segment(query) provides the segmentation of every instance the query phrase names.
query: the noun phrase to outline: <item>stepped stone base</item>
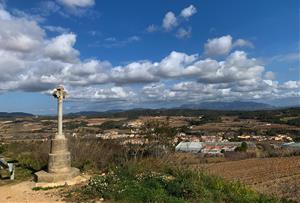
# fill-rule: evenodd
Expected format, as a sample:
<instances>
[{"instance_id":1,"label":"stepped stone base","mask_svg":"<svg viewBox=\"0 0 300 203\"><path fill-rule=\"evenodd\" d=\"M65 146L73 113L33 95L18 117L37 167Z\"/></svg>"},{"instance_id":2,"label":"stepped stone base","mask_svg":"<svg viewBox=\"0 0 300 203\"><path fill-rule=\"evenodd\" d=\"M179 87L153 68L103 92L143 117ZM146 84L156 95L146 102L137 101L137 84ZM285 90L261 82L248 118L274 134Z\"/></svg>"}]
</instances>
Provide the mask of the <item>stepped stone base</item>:
<instances>
[{"instance_id":1,"label":"stepped stone base","mask_svg":"<svg viewBox=\"0 0 300 203\"><path fill-rule=\"evenodd\" d=\"M81 174L81 175L75 177L66 181L52 182L54 183L44 182L32 182L32 188L36 187L40 187L44 188L53 187L64 186L69 185L67 186L73 185L80 184L84 182L87 182L90 178L90 176Z\"/></svg>"},{"instance_id":2,"label":"stepped stone base","mask_svg":"<svg viewBox=\"0 0 300 203\"><path fill-rule=\"evenodd\" d=\"M67 181L79 175L80 174L80 170L76 168L72 167L69 171L65 172L55 173L49 173L45 171L39 171L35 173L35 181L38 182L44 182L49 183L62 182Z\"/></svg>"}]
</instances>

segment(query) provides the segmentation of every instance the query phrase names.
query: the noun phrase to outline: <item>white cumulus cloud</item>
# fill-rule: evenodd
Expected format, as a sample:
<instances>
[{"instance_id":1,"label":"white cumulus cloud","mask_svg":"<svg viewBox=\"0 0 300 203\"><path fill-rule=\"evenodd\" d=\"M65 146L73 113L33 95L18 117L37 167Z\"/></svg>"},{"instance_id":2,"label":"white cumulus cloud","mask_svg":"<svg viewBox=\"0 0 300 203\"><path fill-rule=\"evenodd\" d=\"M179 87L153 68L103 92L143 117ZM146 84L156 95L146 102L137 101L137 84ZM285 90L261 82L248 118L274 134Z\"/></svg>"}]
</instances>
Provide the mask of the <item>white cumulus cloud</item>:
<instances>
[{"instance_id":1,"label":"white cumulus cloud","mask_svg":"<svg viewBox=\"0 0 300 203\"><path fill-rule=\"evenodd\" d=\"M79 54L79 53L76 49L72 48L76 41L76 35L74 34L63 34L56 37L49 42L45 48L45 52L46 56L48 56L52 59L56 60L60 60L64 62L74 62Z\"/></svg>"},{"instance_id":2,"label":"white cumulus cloud","mask_svg":"<svg viewBox=\"0 0 300 203\"><path fill-rule=\"evenodd\" d=\"M186 29L182 28L179 28L176 33L176 37L180 39L181 39L189 38L191 36L192 28L190 27Z\"/></svg>"},{"instance_id":3,"label":"white cumulus cloud","mask_svg":"<svg viewBox=\"0 0 300 203\"><path fill-rule=\"evenodd\" d=\"M197 13L197 10L195 6L191 5L185 8L181 11L180 16L181 16L186 19L187 19L193 15Z\"/></svg>"},{"instance_id":4,"label":"white cumulus cloud","mask_svg":"<svg viewBox=\"0 0 300 203\"><path fill-rule=\"evenodd\" d=\"M233 47L247 47L254 48L254 45L252 44L253 43L247 40L242 39L238 39L233 43Z\"/></svg>"},{"instance_id":5,"label":"white cumulus cloud","mask_svg":"<svg viewBox=\"0 0 300 203\"><path fill-rule=\"evenodd\" d=\"M211 56L224 55L229 53L232 47L232 38L230 35L226 35L219 38L209 39L205 45L204 47L205 51L205 54Z\"/></svg>"},{"instance_id":6,"label":"white cumulus cloud","mask_svg":"<svg viewBox=\"0 0 300 203\"><path fill-rule=\"evenodd\" d=\"M76 7L83 8L90 7L94 5L95 3L95 1L93 0L57 0L58 2L59 3L65 6L72 8L78 8Z\"/></svg>"},{"instance_id":7,"label":"white cumulus cloud","mask_svg":"<svg viewBox=\"0 0 300 203\"><path fill-rule=\"evenodd\" d=\"M175 34L174 35L179 39L185 39L190 37L192 29L189 25L188 28L180 27L184 22L185 24L187 20L196 13L197 13L197 10L195 6L191 5L181 10L183 11L178 15L171 11L167 12L163 18L161 26L158 26L154 24L150 24L146 29L146 31L150 33L155 32L159 30L163 30L167 32L171 32L173 30L177 27L179 27Z\"/></svg>"},{"instance_id":8,"label":"white cumulus cloud","mask_svg":"<svg viewBox=\"0 0 300 203\"><path fill-rule=\"evenodd\" d=\"M178 25L177 19L174 13L170 11L171 12L166 13L162 23L162 27L167 31L170 31L171 30Z\"/></svg>"},{"instance_id":9,"label":"white cumulus cloud","mask_svg":"<svg viewBox=\"0 0 300 203\"><path fill-rule=\"evenodd\" d=\"M208 39L207 43L204 46L204 53L208 56L216 56L227 55L233 48L240 47L248 47L253 48L254 46L251 42L243 39L238 39L235 41L234 42L232 36L228 35L226 35L221 37L212 39Z\"/></svg>"}]
</instances>

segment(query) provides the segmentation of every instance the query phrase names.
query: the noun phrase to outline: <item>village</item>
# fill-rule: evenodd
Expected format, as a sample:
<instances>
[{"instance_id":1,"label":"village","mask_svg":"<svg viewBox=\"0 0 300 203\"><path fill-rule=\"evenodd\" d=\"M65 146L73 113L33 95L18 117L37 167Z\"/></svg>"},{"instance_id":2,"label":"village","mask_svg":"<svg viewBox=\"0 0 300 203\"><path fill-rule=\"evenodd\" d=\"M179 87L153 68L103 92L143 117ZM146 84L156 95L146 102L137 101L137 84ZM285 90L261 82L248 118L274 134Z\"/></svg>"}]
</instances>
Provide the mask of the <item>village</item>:
<instances>
[{"instance_id":1,"label":"village","mask_svg":"<svg viewBox=\"0 0 300 203\"><path fill-rule=\"evenodd\" d=\"M172 143L175 147L175 150L179 152L183 152L200 153L206 155L211 155L222 156L224 152L232 152L236 150L243 142L247 143L248 149L255 150L256 146L256 143L263 142L268 142L277 148L286 147L299 147L300 151L300 145L295 144L292 137L287 135L279 134L275 136L266 136L244 135L237 136L239 141L231 141L220 136L206 135L208 136L190 135L185 134L187 133L177 133ZM110 130L102 134L96 134L96 137L107 140L122 140L120 143L124 145L129 144L133 144L140 145L147 144L147 139L144 139L139 130L142 124L141 122L135 122L141 125L136 125L131 122L127 124L135 129L131 129L129 134L116 130ZM77 136L74 133L73 136Z\"/></svg>"}]
</instances>

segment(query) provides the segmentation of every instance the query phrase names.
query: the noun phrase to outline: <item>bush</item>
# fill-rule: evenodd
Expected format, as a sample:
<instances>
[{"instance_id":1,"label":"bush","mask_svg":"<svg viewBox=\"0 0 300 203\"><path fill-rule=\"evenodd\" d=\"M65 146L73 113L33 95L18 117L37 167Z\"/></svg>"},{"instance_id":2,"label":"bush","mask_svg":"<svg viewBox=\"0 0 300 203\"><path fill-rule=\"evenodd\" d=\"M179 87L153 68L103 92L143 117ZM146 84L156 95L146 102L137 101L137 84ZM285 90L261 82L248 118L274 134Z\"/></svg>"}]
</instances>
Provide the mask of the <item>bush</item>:
<instances>
[{"instance_id":1,"label":"bush","mask_svg":"<svg viewBox=\"0 0 300 203\"><path fill-rule=\"evenodd\" d=\"M300 118L294 118L296 119L291 119L286 122L288 125L292 125L300 127Z\"/></svg>"},{"instance_id":2,"label":"bush","mask_svg":"<svg viewBox=\"0 0 300 203\"><path fill-rule=\"evenodd\" d=\"M110 121L106 121L100 125L100 127L102 130L113 129L126 129L126 127L124 127L124 124L127 122L123 120L118 121L108 120Z\"/></svg>"},{"instance_id":3,"label":"bush","mask_svg":"<svg viewBox=\"0 0 300 203\"><path fill-rule=\"evenodd\" d=\"M210 113L205 115L200 119L192 119L187 121L189 121L189 125L200 125L208 123L214 123L221 122L221 118L218 114Z\"/></svg>"},{"instance_id":4,"label":"bush","mask_svg":"<svg viewBox=\"0 0 300 203\"><path fill-rule=\"evenodd\" d=\"M47 158L44 159L40 158L34 158L36 157L32 154L28 153L23 153L18 156L17 157L18 164L17 165L27 169L31 170L33 173L46 168L47 164Z\"/></svg>"},{"instance_id":5,"label":"bush","mask_svg":"<svg viewBox=\"0 0 300 203\"><path fill-rule=\"evenodd\" d=\"M241 145L242 146L237 147L235 150L235 151L240 152L246 152L248 148L248 146L246 142L242 142Z\"/></svg>"},{"instance_id":6,"label":"bush","mask_svg":"<svg viewBox=\"0 0 300 203\"><path fill-rule=\"evenodd\" d=\"M107 141L108 140L92 139L81 139L69 138L69 147L71 154L72 164L76 167L83 171L90 170L99 170L106 169L112 165L120 164L127 160L127 149L111 140Z\"/></svg>"},{"instance_id":7,"label":"bush","mask_svg":"<svg viewBox=\"0 0 300 203\"><path fill-rule=\"evenodd\" d=\"M14 142L16 143L11 143L6 145L6 151L4 155L9 158L18 162L16 166L21 167L24 169L30 170L33 173L40 170L45 168L47 164L48 160L48 155L50 148L50 143L48 142Z\"/></svg>"},{"instance_id":8,"label":"bush","mask_svg":"<svg viewBox=\"0 0 300 203\"><path fill-rule=\"evenodd\" d=\"M4 145L2 144L0 144L0 154L3 154L5 151L6 150Z\"/></svg>"},{"instance_id":9,"label":"bush","mask_svg":"<svg viewBox=\"0 0 300 203\"><path fill-rule=\"evenodd\" d=\"M194 171L187 169L173 167L155 161L148 160L140 162L129 163L121 167L116 167L111 169L105 174L92 177L88 185L81 188L77 191L81 194L76 197L81 197L83 202L90 199L103 198L110 201L131 202L237 202L280 202L279 200L257 193L238 183L229 183L220 178L207 175L201 172Z\"/></svg>"},{"instance_id":10,"label":"bush","mask_svg":"<svg viewBox=\"0 0 300 203\"><path fill-rule=\"evenodd\" d=\"M74 129L82 127L86 127L87 126L87 122L85 121L69 121L71 122L66 122L64 125L65 129L68 130L74 130Z\"/></svg>"}]
</instances>

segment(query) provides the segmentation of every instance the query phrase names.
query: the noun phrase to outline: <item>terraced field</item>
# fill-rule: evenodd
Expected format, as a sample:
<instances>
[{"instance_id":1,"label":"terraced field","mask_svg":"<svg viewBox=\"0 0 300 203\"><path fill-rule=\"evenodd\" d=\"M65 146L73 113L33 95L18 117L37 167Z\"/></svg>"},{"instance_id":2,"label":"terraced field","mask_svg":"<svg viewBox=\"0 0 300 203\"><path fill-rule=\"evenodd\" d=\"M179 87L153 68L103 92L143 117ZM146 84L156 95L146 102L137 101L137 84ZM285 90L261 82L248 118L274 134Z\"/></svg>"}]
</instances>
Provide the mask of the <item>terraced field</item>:
<instances>
[{"instance_id":1,"label":"terraced field","mask_svg":"<svg viewBox=\"0 0 300 203\"><path fill-rule=\"evenodd\" d=\"M205 171L210 174L217 175L223 177L228 180L235 181L239 181L246 184L250 186L256 190L268 194L272 194L277 196L284 197L295 200L300 202L300 155L295 157L270 158L239 160L241 161L232 161L216 163L194 165L194 167L198 168Z\"/></svg>"}]
</instances>

